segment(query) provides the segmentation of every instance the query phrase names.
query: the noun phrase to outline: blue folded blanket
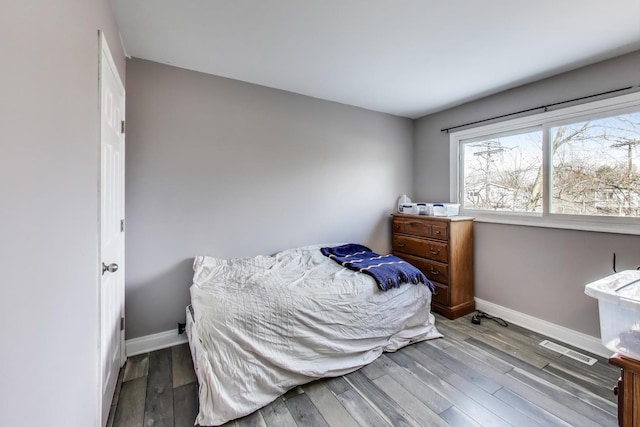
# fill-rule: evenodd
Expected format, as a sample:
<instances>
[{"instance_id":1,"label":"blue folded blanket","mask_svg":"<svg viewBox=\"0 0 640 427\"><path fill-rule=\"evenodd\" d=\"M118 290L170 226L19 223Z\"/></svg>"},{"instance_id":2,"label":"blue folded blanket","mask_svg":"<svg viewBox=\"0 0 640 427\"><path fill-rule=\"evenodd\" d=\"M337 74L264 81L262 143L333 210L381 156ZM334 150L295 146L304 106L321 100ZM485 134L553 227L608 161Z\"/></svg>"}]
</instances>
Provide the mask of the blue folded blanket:
<instances>
[{"instance_id":1,"label":"blue folded blanket","mask_svg":"<svg viewBox=\"0 0 640 427\"><path fill-rule=\"evenodd\" d=\"M428 286L433 293L434 289L433 285L422 272L412 265L401 259L393 255L380 255L372 251L368 248L362 245L352 243L334 247L325 247L321 248L321 253L343 266L351 270L367 274L373 277L382 291L386 291L393 287L397 288L403 283L411 283L415 284L422 283Z\"/></svg>"}]
</instances>

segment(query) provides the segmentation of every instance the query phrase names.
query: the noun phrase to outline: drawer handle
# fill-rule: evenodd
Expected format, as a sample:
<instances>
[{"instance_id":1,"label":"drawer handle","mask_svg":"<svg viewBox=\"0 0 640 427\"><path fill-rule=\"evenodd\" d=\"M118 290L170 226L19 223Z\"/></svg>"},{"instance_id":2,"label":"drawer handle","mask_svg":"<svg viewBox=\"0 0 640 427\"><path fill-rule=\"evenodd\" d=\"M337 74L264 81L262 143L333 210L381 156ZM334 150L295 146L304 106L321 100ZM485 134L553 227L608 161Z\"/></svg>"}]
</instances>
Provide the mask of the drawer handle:
<instances>
[{"instance_id":1,"label":"drawer handle","mask_svg":"<svg viewBox=\"0 0 640 427\"><path fill-rule=\"evenodd\" d=\"M437 270L433 268L430 269L431 274L436 275L440 274L441 273Z\"/></svg>"},{"instance_id":2,"label":"drawer handle","mask_svg":"<svg viewBox=\"0 0 640 427\"><path fill-rule=\"evenodd\" d=\"M396 244L398 245L396 246L400 247L404 247L406 246L405 243L400 242Z\"/></svg>"},{"instance_id":3,"label":"drawer handle","mask_svg":"<svg viewBox=\"0 0 640 427\"><path fill-rule=\"evenodd\" d=\"M440 249L434 249L431 247L430 246L429 250L432 254L436 255L440 253Z\"/></svg>"},{"instance_id":4,"label":"drawer handle","mask_svg":"<svg viewBox=\"0 0 640 427\"><path fill-rule=\"evenodd\" d=\"M436 229L435 234L441 234L441 231L437 230Z\"/></svg>"},{"instance_id":5,"label":"drawer handle","mask_svg":"<svg viewBox=\"0 0 640 427\"><path fill-rule=\"evenodd\" d=\"M439 295L439 291L438 288L434 288L433 295L434 296L435 296Z\"/></svg>"}]
</instances>

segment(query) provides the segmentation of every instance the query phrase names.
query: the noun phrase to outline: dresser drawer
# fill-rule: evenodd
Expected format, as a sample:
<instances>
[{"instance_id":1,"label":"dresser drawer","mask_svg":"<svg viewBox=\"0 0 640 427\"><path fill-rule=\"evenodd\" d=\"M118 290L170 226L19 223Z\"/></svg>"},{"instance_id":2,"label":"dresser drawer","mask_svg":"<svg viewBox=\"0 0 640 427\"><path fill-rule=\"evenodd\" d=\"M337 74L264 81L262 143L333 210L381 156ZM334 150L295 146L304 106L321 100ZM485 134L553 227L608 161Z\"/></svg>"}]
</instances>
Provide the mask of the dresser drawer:
<instances>
[{"instance_id":1,"label":"dresser drawer","mask_svg":"<svg viewBox=\"0 0 640 427\"><path fill-rule=\"evenodd\" d=\"M395 251L402 252L442 262L447 264L448 258L448 246L446 243L430 240L420 239L402 235L393 235L393 250Z\"/></svg>"},{"instance_id":2,"label":"dresser drawer","mask_svg":"<svg viewBox=\"0 0 640 427\"><path fill-rule=\"evenodd\" d=\"M414 220L408 219L405 220L403 233L410 234L415 236L426 237L431 237L432 233L432 224L429 222L421 220Z\"/></svg>"},{"instance_id":3,"label":"dresser drawer","mask_svg":"<svg viewBox=\"0 0 640 427\"><path fill-rule=\"evenodd\" d=\"M445 306L449 305L450 298L449 295L449 286L433 281L432 282L435 288L432 298L432 303L440 304Z\"/></svg>"},{"instance_id":4,"label":"dresser drawer","mask_svg":"<svg viewBox=\"0 0 640 427\"><path fill-rule=\"evenodd\" d=\"M445 284L449 284L449 270L448 265L435 261L431 261L426 259L413 256L402 253L393 253L395 255L411 264L420 270L432 281L436 281Z\"/></svg>"},{"instance_id":5,"label":"dresser drawer","mask_svg":"<svg viewBox=\"0 0 640 427\"><path fill-rule=\"evenodd\" d=\"M444 224L434 223L432 226L431 237L435 239L444 240L448 240L448 235L447 228L446 224Z\"/></svg>"},{"instance_id":6,"label":"dresser drawer","mask_svg":"<svg viewBox=\"0 0 640 427\"><path fill-rule=\"evenodd\" d=\"M392 224L392 229L394 233L400 233L404 232L404 224L405 224L404 220L398 218L394 218Z\"/></svg>"},{"instance_id":7,"label":"dresser drawer","mask_svg":"<svg viewBox=\"0 0 640 427\"><path fill-rule=\"evenodd\" d=\"M400 218L394 217L392 227L393 233L401 233L419 237L432 238L440 240L448 240L447 224L434 221L430 221L425 219Z\"/></svg>"}]
</instances>

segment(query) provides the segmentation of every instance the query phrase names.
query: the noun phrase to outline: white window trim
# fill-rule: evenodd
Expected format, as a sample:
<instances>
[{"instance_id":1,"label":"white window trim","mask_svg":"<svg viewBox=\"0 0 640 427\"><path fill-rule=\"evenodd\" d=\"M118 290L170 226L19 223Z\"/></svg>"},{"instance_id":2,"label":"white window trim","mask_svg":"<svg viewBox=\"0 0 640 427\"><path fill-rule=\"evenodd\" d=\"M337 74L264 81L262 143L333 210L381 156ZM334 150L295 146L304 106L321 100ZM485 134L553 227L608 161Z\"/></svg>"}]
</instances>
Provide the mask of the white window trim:
<instances>
[{"instance_id":1,"label":"white window trim","mask_svg":"<svg viewBox=\"0 0 640 427\"><path fill-rule=\"evenodd\" d=\"M460 164L461 154L460 149L461 141L493 134L512 131L512 130L543 126L545 129L576 118L583 119L609 112L617 113L622 110L640 107L640 92L624 95L555 110L472 128L450 133L450 201L457 203L461 203L460 196L461 168ZM504 212L492 212L464 209L461 205L460 215L473 216L479 222L555 228L614 233L640 235L640 218L631 218L549 214L539 214ZM544 207L547 212L550 198L550 181L546 179ZM544 150L543 155L545 171L549 170L550 154Z\"/></svg>"}]
</instances>

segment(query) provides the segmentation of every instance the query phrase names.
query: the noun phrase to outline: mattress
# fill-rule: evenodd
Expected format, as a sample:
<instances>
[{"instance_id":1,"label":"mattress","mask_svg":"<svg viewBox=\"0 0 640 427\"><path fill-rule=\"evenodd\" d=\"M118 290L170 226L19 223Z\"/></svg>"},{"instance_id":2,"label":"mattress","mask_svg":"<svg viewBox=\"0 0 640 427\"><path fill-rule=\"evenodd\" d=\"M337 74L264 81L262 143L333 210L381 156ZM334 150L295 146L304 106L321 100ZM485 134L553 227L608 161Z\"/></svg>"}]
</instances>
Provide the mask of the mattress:
<instances>
[{"instance_id":1,"label":"mattress","mask_svg":"<svg viewBox=\"0 0 640 427\"><path fill-rule=\"evenodd\" d=\"M275 255L229 260L199 256L194 260L194 277L191 289L191 308L187 308L187 333L198 380L200 408L196 422L201 425L218 425L249 414L266 405L291 388L319 378L344 375L372 362L384 351L394 351L410 343L441 336L434 325L434 317L430 312L431 292L426 285L406 284L382 293L370 276L345 269L322 255L317 246L285 250Z\"/></svg>"}]
</instances>

